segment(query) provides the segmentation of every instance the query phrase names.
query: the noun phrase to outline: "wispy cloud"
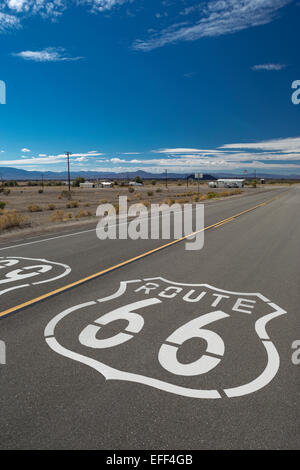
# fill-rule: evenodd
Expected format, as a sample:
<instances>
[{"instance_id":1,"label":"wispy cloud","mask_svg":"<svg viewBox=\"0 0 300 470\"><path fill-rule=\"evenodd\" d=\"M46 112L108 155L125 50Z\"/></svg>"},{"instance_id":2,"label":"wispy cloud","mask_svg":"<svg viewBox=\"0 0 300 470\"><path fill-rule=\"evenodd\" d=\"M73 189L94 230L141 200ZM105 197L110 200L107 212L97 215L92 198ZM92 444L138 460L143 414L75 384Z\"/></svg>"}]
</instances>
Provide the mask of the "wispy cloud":
<instances>
[{"instance_id":1,"label":"wispy cloud","mask_svg":"<svg viewBox=\"0 0 300 470\"><path fill-rule=\"evenodd\" d=\"M20 20L16 16L9 14L1 12L0 13L0 32L5 32L12 29L15 29L20 27Z\"/></svg>"},{"instance_id":2,"label":"wispy cloud","mask_svg":"<svg viewBox=\"0 0 300 470\"><path fill-rule=\"evenodd\" d=\"M285 64L265 63L267 64L254 65L254 66L250 68L255 71L263 70L270 71L279 71L287 67L287 65Z\"/></svg>"},{"instance_id":3,"label":"wispy cloud","mask_svg":"<svg viewBox=\"0 0 300 470\"><path fill-rule=\"evenodd\" d=\"M64 48L58 48L50 47L42 50L36 51L27 50L11 54L14 56L19 57L25 60L29 60L39 62L47 62L68 61L74 61L79 60L84 58L82 57L72 57L67 54Z\"/></svg>"},{"instance_id":4,"label":"wispy cloud","mask_svg":"<svg viewBox=\"0 0 300 470\"><path fill-rule=\"evenodd\" d=\"M190 13L197 14L197 19L186 21L183 23L175 23L167 28L151 35L148 39L135 41L133 48L136 50L147 51L181 41L192 41L204 37L214 37L228 34L232 34L245 29L266 24L271 22L278 17L278 11L293 0L211 0L192 6L194 7L184 11L184 18L187 19Z\"/></svg>"},{"instance_id":5,"label":"wispy cloud","mask_svg":"<svg viewBox=\"0 0 300 470\"><path fill-rule=\"evenodd\" d=\"M226 144L218 148L222 149L243 149L265 151L275 151L285 153L300 153L300 137L295 137L293 138L277 139L258 142L246 143L240 143Z\"/></svg>"},{"instance_id":6,"label":"wispy cloud","mask_svg":"<svg viewBox=\"0 0 300 470\"><path fill-rule=\"evenodd\" d=\"M4 32L11 29L20 27L23 20L27 17L34 15L40 15L43 19L48 18L53 21L57 20L70 5L86 5L86 6L90 12L105 12L126 3L131 3L135 0L2 0L0 3L0 32Z\"/></svg>"},{"instance_id":7,"label":"wispy cloud","mask_svg":"<svg viewBox=\"0 0 300 470\"><path fill-rule=\"evenodd\" d=\"M118 5L122 5L122 4L131 2L134 0L81 0L80 3L85 3L91 5L93 11L100 11L100 12L112 9L113 8Z\"/></svg>"},{"instance_id":8,"label":"wispy cloud","mask_svg":"<svg viewBox=\"0 0 300 470\"><path fill-rule=\"evenodd\" d=\"M23 153L26 152L30 152L30 149L26 148L22 148L21 150Z\"/></svg>"}]
</instances>

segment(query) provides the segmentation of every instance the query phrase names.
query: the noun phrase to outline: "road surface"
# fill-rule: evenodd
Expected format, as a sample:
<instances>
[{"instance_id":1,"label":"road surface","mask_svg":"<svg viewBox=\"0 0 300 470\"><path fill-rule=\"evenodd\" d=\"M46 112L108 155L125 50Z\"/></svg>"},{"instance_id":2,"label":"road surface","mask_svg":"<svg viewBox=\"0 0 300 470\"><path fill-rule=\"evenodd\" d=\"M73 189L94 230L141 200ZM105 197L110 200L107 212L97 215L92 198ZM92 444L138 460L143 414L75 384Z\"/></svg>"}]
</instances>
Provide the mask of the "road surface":
<instances>
[{"instance_id":1,"label":"road surface","mask_svg":"<svg viewBox=\"0 0 300 470\"><path fill-rule=\"evenodd\" d=\"M0 246L0 337L2 348L0 359L1 412L0 417L0 449L297 449L300 444L299 420L300 416L300 367L292 363L292 342L300 340L299 293L300 187L267 191L242 198L231 198L206 205L204 249L197 251L186 251L184 241L157 250L166 240L98 240L94 230L48 238L44 237ZM4 344L6 348L6 364L2 364Z\"/></svg>"}]
</instances>

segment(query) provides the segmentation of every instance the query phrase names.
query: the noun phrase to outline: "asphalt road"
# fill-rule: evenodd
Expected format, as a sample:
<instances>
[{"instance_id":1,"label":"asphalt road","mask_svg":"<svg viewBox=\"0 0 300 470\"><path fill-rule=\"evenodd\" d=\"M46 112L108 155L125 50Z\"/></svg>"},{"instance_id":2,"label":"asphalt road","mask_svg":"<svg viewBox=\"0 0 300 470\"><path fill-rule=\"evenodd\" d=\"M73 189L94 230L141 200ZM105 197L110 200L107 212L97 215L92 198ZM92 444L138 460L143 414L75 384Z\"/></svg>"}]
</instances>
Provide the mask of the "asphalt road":
<instances>
[{"instance_id":1,"label":"asphalt road","mask_svg":"<svg viewBox=\"0 0 300 470\"><path fill-rule=\"evenodd\" d=\"M205 227L216 225L205 232L205 242L202 251L186 251L184 241L160 250L54 295L56 290L154 249L167 242L160 240L98 240L94 230L50 239L42 238L0 247L0 317L0 339L6 344L6 364L0 365L1 410L0 415L0 449L297 449L300 443L300 392L299 367L292 363L292 342L300 340L299 293L300 187L289 189L273 190L243 198L233 198L206 205ZM45 299L25 307L24 303L44 295ZM214 224L240 214L219 226Z\"/></svg>"}]
</instances>

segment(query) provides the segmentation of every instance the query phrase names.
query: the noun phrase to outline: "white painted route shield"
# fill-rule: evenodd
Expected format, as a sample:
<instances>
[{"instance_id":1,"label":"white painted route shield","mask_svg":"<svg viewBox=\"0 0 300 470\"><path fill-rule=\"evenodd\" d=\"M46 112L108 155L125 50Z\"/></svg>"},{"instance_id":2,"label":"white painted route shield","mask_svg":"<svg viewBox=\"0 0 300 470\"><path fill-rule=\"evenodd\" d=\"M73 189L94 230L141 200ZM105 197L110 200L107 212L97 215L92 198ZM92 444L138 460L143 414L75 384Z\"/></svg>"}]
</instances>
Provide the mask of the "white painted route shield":
<instances>
[{"instance_id":1,"label":"white painted route shield","mask_svg":"<svg viewBox=\"0 0 300 470\"><path fill-rule=\"evenodd\" d=\"M260 293L244 293L227 291L205 284L188 284L172 282L159 277L140 280L122 281L117 291L112 295L73 306L55 316L46 326L45 338L52 351L86 365L96 370L108 380L117 380L131 382L174 394L192 398L213 399L238 397L250 394L262 389L272 381L278 372L280 361L278 352L267 332L268 323L286 312Z\"/></svg>"},{"instance_id":2,"label":"white painted route shield","mask_svg":"<svg viewBox=\"0 0 300 470\"><path fill-rule=\"evenodd\" d=\"M0 256L0 296L10 293L16 290L25 289L29 287L48 283L56 281L66 276L71 272L71 268L67 265L49 260L15 256L8 256L4 257Z\"/></svg>"}]
</instances>

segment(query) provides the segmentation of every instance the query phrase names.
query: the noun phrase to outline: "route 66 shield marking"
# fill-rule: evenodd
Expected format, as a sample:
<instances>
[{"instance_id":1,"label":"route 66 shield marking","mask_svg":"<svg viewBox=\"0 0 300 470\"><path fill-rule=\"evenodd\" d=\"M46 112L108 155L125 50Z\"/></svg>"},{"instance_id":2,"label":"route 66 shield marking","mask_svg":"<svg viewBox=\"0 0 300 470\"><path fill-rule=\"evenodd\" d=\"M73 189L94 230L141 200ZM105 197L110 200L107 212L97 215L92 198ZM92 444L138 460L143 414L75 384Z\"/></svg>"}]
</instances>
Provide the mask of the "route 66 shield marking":
<instances>
[{"instance_id":1,"label":"route 66 shield marking","mask_svg":"<svg viewBox=\"0 0 300 470\"><path fill-rule=\"evenodd\" d=\"M71 268L64 264L43 259L38 259L15 256L10 256L6 257L0 257L0 295L19 289L55 281L66 276L71 272Z\"/></svg>"},{"instance_id":2,"label":"route 66 shield marking","mask_svg":"<svg viewBox=\"0 0 300 470\"><path fill-rule=\"evenodd\" d=\"M107 379L133 382L185 397L212 399L239 397L253 393L267 386L277 374L280 363L279 355L266 330L267 323L278 317L287 313L260 293L243 293L227 291L205 284L193 284L177 283L158 277L149 279L126 281L121 282L118 291L107 297L76 305L56 315L45 328L45 339L51 349L61 355L92 367Z\"/></svg>"}]
</instances>

